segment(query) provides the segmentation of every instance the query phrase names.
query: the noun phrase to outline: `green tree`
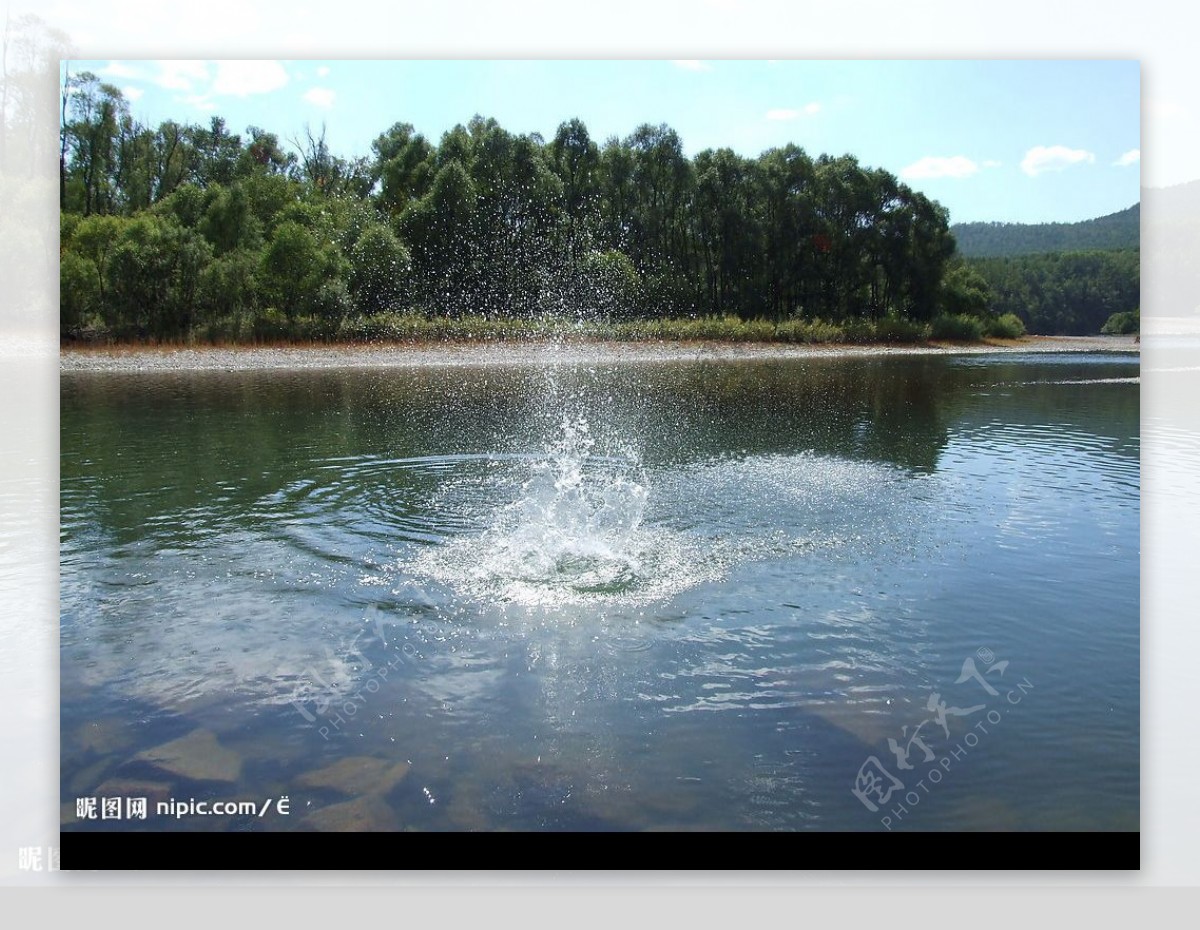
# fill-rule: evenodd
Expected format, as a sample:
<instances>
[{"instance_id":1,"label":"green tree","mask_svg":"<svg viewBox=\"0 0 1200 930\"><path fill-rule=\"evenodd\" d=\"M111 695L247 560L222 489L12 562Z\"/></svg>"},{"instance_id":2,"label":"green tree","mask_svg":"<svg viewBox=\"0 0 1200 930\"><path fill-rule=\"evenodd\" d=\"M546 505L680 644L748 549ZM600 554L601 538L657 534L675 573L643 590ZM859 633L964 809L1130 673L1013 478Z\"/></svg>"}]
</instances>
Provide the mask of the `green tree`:
<instances>
[{"instance_id":1,"label":"green tree","mask_svg":"<svg viewBox=\"0 0 1200 930\"><path fill-rule=\"evenodd\" d=\"M117 199L115 184L118 165L118 142L123 126L128 127L129 113L128 104L118 88L100 80L94 73L84 71L69 78L65 89L67 114L61 129L64 149L70 152L70 160L62 163L62 207L86 215L113 212Z\"/></svg>"},{"instance_id":2,"label":"green tree","mask_svg":"<svg viewBox=\"0 0 1200 930\"><path fill-rule=\"evenodd\" d=\"M636 313L642 294L641 278L629 257L617 250L593 251L585 256L582 264L581 285L576 296L576 306L584 311L581 315L598 318L607 321L632 318Z\"/></svg>"},{"instance_id":3,"label":"green tree","mask_svg":"<svg viewBox=\"0 0 1200 930\"><path fill-rule=\"evenodd\" d=\"M391 230L380 222L367 227L358 238L350 253L349 294L355 307L359 312L367 315L396 308L406 292L411 271L411 259L407 250Z\"/></svg>"},{"instance_id":4,"label":"green tree","mask_svg":"<svg viewBox=\"0 0 1200 930\"><path fill-rule=\"evenodd\" d=\"M428 194L436 172L435 152L424 137L416 133L410 124L397 123L373 142L372 147L375 157L371 170L372 184L379 183L378 201L381 207L393 216L397 216L413 202Z\"/></svg>"},{"instance_id":5,"label":"green tree","mask_svg":"<svg viewBox=\"0 0 1200 930\"><path fill-rule=\"evenodd\" d=\"M321 249L313 234L298 222L289 220L279 225L262 256L262 277L268 299L272 301L290 318L302 311L307 298L315 293L324 275Z\"/></svg>"},{"instance_id":6,"label":"green tree","mask_svg":"<svg viewBox=\"0 0 1200 930\"><path fill-rule=\"evenodd\" d=\"M261 225L253 214L251 201L244 186L240 183L236 183L231 187L210 186L207 207L196 225L213 248L216 254L221 255L239 248L253 250L260 248L262 243Z\"/></svg>"},{"instance_id":7,"label":"green tree","mask_svg":"<svg viewBox=\"0 0 1200 930\"><path fill-rule=\"evenodd\" d=\"M960 260L951 264L943 280L941 298L939 303L943 312L954 315L984 316L991 305L991 293L986 279L974 268Z\"/></svg>"},{"instance_id":8,"label":"green tree","mask_svg":"<svg viewBox=\"0 0 1200 930\"><path fill-rule=\"evenodd\" d=\"M472 288L476 281L476 253L477 241L474 227L476 200L475 185L460 161L452 160L439 170L427 195L409 205L401 218L401 227L412 252L414 275L419 295L426 305L453 314L460 314L474 309L471 298Z\"/></svg>"},{"instance_id":9,"label":"green tree","mask_svg":"<svg viewBox=\"0 0 1200 930\"><path fill-rule=\"evenodd\" d=\"M72 223L69 237L63 244L64 251L84 259L88 264L76 264L71 273L75 275L89 272L94 275L94 286L95 302L95 308L103 316L109 315L108 292L107 288L109 263L126 223L117 217L92 215Z\"/></svg>"},{"instance_id":10,"label":"green tree","mask_svg":"<svg viewBox=\"0 0 1200 930\"><path fill-rule=\"evenodd\" d=\"M586 241L585 234L598 204L600 159L599 148L591 139L585 124L578 118L560 124L549 147L549 162L561 182L563 211L565 222L563 233L563 246L571 257L576 254L579 242Z\"/></svg>"}]
</instances>

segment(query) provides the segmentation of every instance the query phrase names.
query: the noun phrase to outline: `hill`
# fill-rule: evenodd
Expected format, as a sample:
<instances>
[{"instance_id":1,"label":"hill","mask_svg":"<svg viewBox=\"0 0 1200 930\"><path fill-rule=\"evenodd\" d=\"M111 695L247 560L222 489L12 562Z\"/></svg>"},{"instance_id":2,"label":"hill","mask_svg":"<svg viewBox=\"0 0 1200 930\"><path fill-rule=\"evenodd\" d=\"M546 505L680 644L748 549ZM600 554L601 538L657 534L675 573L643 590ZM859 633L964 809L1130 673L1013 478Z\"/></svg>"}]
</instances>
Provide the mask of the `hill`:
<instances>
[{"instance_id":1,"label":"hill","mask_svg":"<svg viewBox=\"0 0 1200 930\"><path fill-rule=\"evenodd\" d=\"M1081 222L1032 224L985 222L955 224L950 227L961 254L967 257L1001 257L1059 252L1138 249L1140 245L1140 203L1112 214Z\"/></svg>"}]
</instances>

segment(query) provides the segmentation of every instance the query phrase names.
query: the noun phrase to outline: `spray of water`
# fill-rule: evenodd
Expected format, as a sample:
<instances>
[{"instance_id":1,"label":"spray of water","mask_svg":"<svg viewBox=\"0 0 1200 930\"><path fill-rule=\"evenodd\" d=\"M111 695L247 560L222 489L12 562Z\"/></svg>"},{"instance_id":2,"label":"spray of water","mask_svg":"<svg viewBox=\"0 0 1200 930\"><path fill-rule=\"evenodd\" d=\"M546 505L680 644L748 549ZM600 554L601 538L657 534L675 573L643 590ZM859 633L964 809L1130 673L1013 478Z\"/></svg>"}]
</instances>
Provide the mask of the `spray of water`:
<instances>
[{"instance_id":1,"label":"spray of water","mask_svg":"<svg viewBox=\"0 0 1200 930\"><path fill-rule=\"evenodd\" d=\"M645 478L636 456L604 457L594 455L596 441L584 416L563 416L560 436L551 443L547 455L532 461L529 477L522 483L520 498L503 512L483 540L489 557L474 569L475 578L507 577L521 586L565 588L581 593L616 593L636 587L643 578L643 555L637 547L648 494Z\"/></svg>"},{"instance_id":2,"label":"spray of water","mask_svg":"<svg viewBox=\"0 0 1200 930\"><path fill-rule=\"evenodd\" d=\"M448 586L456 597L493 603L554 607L591 602L638 602L665 596L676 582L692 583L685 566L694 559L682 550L682 537L663 526L644 525L651 485L639 456L633 448L599 440L584 414L562 412L540 450L516 461L518 476L505 501L484 517L485 528L423 551L407 569L417 575Z\"/></svg>"}]
</instances>

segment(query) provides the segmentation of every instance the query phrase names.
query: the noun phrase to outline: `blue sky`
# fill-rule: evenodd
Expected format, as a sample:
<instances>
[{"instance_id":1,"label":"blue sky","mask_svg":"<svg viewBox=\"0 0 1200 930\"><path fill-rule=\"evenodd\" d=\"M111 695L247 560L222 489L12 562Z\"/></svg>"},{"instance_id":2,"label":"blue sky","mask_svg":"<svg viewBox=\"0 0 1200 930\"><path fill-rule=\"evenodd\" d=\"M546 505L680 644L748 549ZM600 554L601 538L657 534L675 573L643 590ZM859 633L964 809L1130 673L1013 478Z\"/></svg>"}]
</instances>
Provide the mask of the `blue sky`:
<instances>
[{"instance_id":1,"label":"blue sky","mask_svg":"<svg viewBox=\"0 0 1200 930\"><path fill-rule=\"evenodd\" d=\"M253 123L287 138L324 125L332 150L346 158L368 153L371 140L394 122L409 122L432 140L475 114L490 115L511 131L552 136L559 123L574 116L582 117L596 141L629 134L640 122L667 123L680 132L687 154L725 145L747 156L792 141L814 155L852 153L865 165L884 167L948 207L953 221L994 220L1026 222L1075 221L1121 210L1140 199L1139 67L1136 61L799 61L785 60L583 61L96 60L71 62L72 71L92 70L127 93L136 118L154 125L167 118L198 123L220 114L236 133Z\"/></svg>"}]
</instances>

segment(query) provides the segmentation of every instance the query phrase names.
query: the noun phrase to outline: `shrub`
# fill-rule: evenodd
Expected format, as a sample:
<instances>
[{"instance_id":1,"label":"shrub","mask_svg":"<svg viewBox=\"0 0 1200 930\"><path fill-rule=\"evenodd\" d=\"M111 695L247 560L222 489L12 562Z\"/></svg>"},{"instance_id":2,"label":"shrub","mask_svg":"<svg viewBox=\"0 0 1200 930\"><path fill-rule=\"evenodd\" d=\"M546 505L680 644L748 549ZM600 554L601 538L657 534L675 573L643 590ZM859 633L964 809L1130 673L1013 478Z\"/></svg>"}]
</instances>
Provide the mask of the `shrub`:
<instances>
[{"instance_id":1,"label":"shrub","mask_svg":"<svg viewBox=\"0 0 1200 930\"><path fill-rule=\"evenodd\" d=\"M925 324L915 321L888 317L880 320L875 325L875 338L877 342L910 344L924 342L929 338L929 329Z\"/></svg>"},{"instance_id":2,"label":"shrub","mask_svg":"<svg viewBox=\"0 0 1200 930\"><path fill-rule=\"evenodd\" d=\"M354 307L346 284L341 279L335 278L321 284L316 294L311 298L310 305L311 309L316 316L333 324L326 329L335 330L338 323L348 315Z\"/></svg>"},{"instance_id":3,"label":"shrub","mask_svg":"<svg viewBox=\"0 0 1200 930\"><path fill-rule=\"evenodd\" d=\"M98 273L94 262L73 252L63 252L60 265L60 325L63 332L72 332L85 326L99 305Z\"/></svg>"},{"instance_id":4,"label":"shrub","mask_svg":"<svg viewBox=\"0 0 1200 930\"><path fill-rule=\"evenodd\" d=\"M1013 313L1009 312L997 317L987 320L984 326L984 334L989 337L1007 339L1016 339L1026 334L1026 329L1022 320Z\"/></svg>"},{"instance_id":5,"label":"shrub","mask_svg":"<svg viewBox=\"0 0 1200 930\"><path fill-rule=\"evenodd\" d=\"M271 306L254 318L251 330L252 336L255 341L282 341L290 335L290 325L288 317L282 312Z\"/></svg>"},{"instance_id":6,"label":"shrub","mask_svg":"<svg viewBox=\"0 0 1200 930\"><path fill-rule=\"evenodd\" d=\"M820 319L810 320L794 319L779 323L776 327L776 339L783 342L811 344L820 343L838 343L844 341L845 335L841 327L826 322Z\"/></svg>"},{"instance_id":7,"label":"shrub","mask_svg":"<svg viewBox=\"0 0 1200 930\"><path fill-rule=\"evenodd\" d=\"M934 319L931 326L931 339L938 340L965 342L977 342L983 337L983 323L977 318L963 314L940 315Z\"/></svg>"},{"instance_id":8,"label":"shrub","mask_svg":"<svg viewBox=\"0 0 1200 930\"><path fill-rule=\"evenodd\" d=\"M1140 333L1140 310L1118 312L1111 315L1101 328L1101 334L1110 335L1126 335Z\"/></svg>"}]
</instances>

